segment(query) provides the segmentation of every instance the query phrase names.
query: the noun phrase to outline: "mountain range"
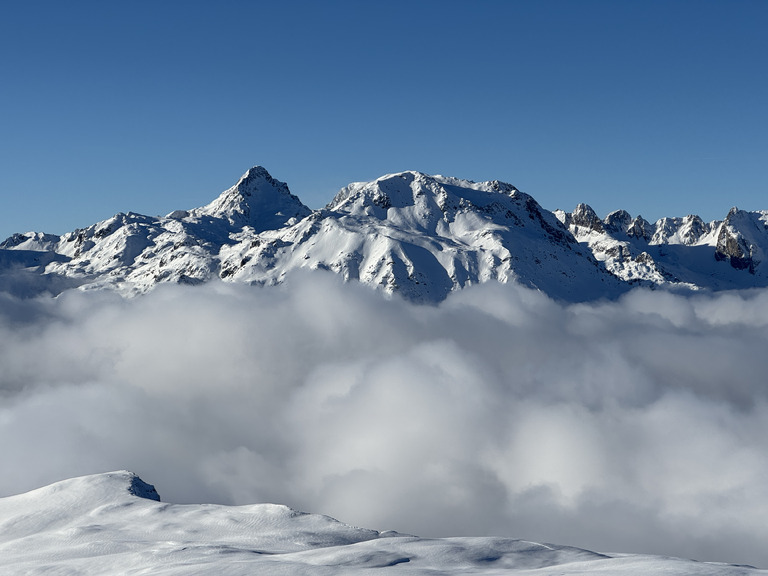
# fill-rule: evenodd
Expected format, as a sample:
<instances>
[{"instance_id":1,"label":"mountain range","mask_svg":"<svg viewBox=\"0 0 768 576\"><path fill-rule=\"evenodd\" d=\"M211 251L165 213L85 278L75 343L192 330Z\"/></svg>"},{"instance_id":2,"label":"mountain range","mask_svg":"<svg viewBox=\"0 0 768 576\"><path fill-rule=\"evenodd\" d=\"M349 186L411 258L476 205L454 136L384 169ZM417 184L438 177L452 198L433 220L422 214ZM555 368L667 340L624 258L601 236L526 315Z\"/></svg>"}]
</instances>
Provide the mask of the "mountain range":
<instances>
[{"instance_id":1,"label":"mountain range","mask_svg":"<svg viewBox=\"0 0 768 576\"><path fill-rule=\"evenodd\" d=\"M762 264L768 251L768 211L746 212L733 207L722 221L704 222L697 215L660 219L654 224L619 209L601 219L589 205L579 204L573 212L547 211L532 197L501 181L477 182L408 171L346 186L321 210L311 210L262 167L256 166L206 206L155 217L128 212L60 236L38 232L16 233L0 244L0 288L23 297L43 292L55 294L67 288L112 289L127 295L144 293L163 282L198 284L214 279L262 285L280 284L293 269L322 269L419 302L439 302L453 291L487 281L516 282L541 291L556 299L571 302L614 297L636 285L689 290L717 290L768 286L768 265Z\"/></svg>"}]
</instances>

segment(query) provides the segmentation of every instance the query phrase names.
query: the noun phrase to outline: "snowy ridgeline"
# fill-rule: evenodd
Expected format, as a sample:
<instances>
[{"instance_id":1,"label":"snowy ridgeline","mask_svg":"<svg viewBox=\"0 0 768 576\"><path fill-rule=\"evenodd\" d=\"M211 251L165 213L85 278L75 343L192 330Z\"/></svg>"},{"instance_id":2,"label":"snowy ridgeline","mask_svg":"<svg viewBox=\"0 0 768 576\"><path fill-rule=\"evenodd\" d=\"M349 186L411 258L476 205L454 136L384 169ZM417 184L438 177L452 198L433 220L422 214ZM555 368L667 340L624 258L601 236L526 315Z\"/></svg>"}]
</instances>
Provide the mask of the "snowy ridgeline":
<instances>
[{"instance_id":1,"label":"snowy ridgeline","mask_svg":"<svg viewBox=\"0 0 768 576\"><path fill-rule=\"evenodd\" d=\"M155 489L130 472L122 471L67 480L23 494L0 499L0 555L3 575L72 574L89 575L149 573L159 575L215 574L219 575L286 574L448 574L569 575L600 574L646 576L650 574L730 576L768 574L755 568L645 555L602 554L576 548L505 538L448 538L432 539L352 527L327 516L301 513L282 505L262 504L233 507L214 505L177 505L162 503Z\"/></svg>"},{"instance_id":2,"label":"snowy ridgeline","mask_svg":"<svg viewBox=\"0 0 768 576\"><path fill-rule=\"evenodd\" d=\"M263 285L279 284L295 269L323 269L416 301L439 302L453 291L486 281L519 282L561 300L573 302L614 296L636 285L718 290L768 286L768 266L760 265L768 248L768 212L745 212L733 208L723 221L705 222L695 216L662 219L654 224L619 210L601 220L588 205L579 205L573 213L545 211L533 198L498 180L480 183L413 172L388 175L371 182L349 184L322 210L312 211L262 167L255 167L207 206L191 210L177 210L164 218L122 213L95 225L59 236L40 233L15 234L0 244L0 289L24 296L44 292L57 293L77 285L84 289L111 288L126 294L142 293L163 282L198 284L214 278Z\"/></svg>"}]
</instances>

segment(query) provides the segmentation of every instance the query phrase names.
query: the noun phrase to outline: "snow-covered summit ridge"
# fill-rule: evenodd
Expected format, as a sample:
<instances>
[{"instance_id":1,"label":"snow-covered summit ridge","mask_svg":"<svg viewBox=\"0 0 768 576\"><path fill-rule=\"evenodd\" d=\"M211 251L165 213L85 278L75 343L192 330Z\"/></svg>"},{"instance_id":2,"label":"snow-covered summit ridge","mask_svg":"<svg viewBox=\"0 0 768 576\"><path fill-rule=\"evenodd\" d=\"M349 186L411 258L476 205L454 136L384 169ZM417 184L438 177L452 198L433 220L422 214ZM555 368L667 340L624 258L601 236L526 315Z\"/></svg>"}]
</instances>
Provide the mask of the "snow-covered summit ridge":
<instances>
[{"instance_id":1,"label":"snow-covered summit ridge","mask_svg":"<svg viewBox=\"0 0 768 576\"><path fill-rule=\"evenodd\" d=\"M123 499L131 497L137 497L160 502L160 497L153 485L147 483L134 473L127 470L120 470L111 472L89 475L65 479L25 493L7 497L1 500L6 505L17 500L22 501L45 501L49 503L63 498L71 500L76 499L86 501L91 505L96 505L108 500Z\"/></svg>"},{"instance_id":2,"label":"snow-covered summit ridge","mask_svg":"<svg viewBox=\"0 0 768 576\"><path fill-rule=\"evenodd\" d=\"M464 198L467 203L471 201L467 196L467 191L474 190L480 192L509 194L520 193L514 186L497 181L477 183L471 181L437 175L432 176L416 171L406 171L384 175L371 182L355 182L341 189L327 207L329 210L353 213L362 210L367 206L375 206L385 209L392 207L401 208L412 206L427 207L429 202L434 202L434 206L444 212L449 201L457 202L458 197Z\"/></svg>"},{"instance_id":3,"label":"snow-covered summit ridge","mask_svg":"<svg viewBox=\"0 0 768 576\"><path fill-rule=\"evenodd\" d=\"M549 233L559 242L572 242L571 238L556 219L530 196L519 191L512 185L498 181L476 182L437 175L433 176L414 171L408 171L383 176L371 182L361 182L353 183L342 189L325 209L341 216L348 215L366 218L371 221L380 220L382 224L401 229L444 237L454 236L456 231L445 228L467 216L481 217L488 226L487 231L499 230L499 225L525 227L533 220L543 227L545 233Z\"/></svg>"},{"instance_id":4,"label":"snow-covered summit ridge","mask_svg":"<svg viewBox=\"0 0 768 576\"><path fill-rule=\"evenodd\" d=\"M262 285L280 284L294 269L324 270L338 274L346 281L357 281L416 301L439 302L452 292L468 286L491 281L520 283L566 301L581 301L615 296L635 285L715 289L768 286L768 266L760 266L768 252L768 212L731 211L724 221L706 223L696 216L661 219L654 224L619 209L601 219L588 204L579 204L573 212L549 211L510 184L496 180L479 182L412 171L389 174L370 182L355 182L341 189L324 209L312 211L261 166L254 167L207 205L190 210L178 210L164 217L152 217L128 212L60 236L37 233L15 234L0 245L0 288L23 296L46 291L54 294L77 285L84 289L112 289L128 295L144 293L160 283L199 284L213 279Z\"/></svg>"}]
</instances>

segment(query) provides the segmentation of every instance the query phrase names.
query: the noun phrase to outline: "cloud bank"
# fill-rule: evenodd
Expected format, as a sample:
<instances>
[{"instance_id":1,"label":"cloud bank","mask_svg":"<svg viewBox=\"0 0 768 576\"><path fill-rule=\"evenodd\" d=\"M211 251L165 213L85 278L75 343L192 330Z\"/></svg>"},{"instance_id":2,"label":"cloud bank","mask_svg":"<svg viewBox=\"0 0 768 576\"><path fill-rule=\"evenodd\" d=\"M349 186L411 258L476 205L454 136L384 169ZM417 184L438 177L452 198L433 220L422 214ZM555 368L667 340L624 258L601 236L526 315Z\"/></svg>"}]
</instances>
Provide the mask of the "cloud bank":
<instances>
[{"instance_id":1,"label":"cloud bank","mask_svg":"<svg viewBox=\"0 0 768 576\"><path fill-rule=\"evenodd\" d=\"M498 535L575 545L601 551L644 552L768 566L768 400L768 290L691 296L636 290L615 302L561 305L534 291L510 285L486 284L455 294L437 308L388 299L358 284L341 285L331 274L295 274L285 286L266 289L216 283L201 287L161 286L147 296L126 300L106 292L67 291L58 297L22 300L0 293L0 491L2 497L76 475L128 468L156 485L165 502L242 504L269 501L334 516L348 523L427 536Z\"/></svg>"}]
</instances>

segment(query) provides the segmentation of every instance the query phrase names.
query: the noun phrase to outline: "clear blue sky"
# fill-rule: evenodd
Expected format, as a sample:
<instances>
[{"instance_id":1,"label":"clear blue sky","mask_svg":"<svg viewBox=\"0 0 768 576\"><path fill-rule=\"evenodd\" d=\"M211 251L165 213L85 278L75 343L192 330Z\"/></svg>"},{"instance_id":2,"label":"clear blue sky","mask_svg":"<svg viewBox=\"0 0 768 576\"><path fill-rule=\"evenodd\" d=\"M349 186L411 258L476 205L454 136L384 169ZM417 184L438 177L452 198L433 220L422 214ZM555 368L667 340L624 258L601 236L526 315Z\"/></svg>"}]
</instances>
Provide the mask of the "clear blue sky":
<instances>
[{"instance_id":1,"label":"clear blue sky","mask_svg":"<svg viewBox=\"0 0 768 576\"><path fill-rule=\"evenodd\" d=\"M751 210L768 208L768 2L755 0L489 1L221 1L57 2L9 0L0 6L0 237L32 229L60 234L128 210L154 215L205 204L253 165L262 164L312 208L323 206L343 184L408 169L478 180L502 179L533 195L544 207L571 209L579 202L589 202L601 215L620 207L649 219L695 212L708 220L723 217L732 205Z\"/></svg>"}]
</instances>

